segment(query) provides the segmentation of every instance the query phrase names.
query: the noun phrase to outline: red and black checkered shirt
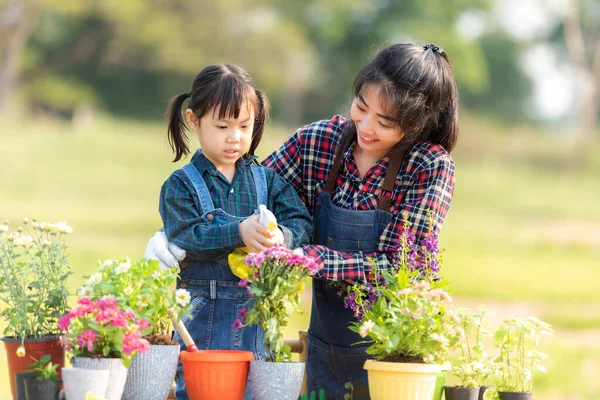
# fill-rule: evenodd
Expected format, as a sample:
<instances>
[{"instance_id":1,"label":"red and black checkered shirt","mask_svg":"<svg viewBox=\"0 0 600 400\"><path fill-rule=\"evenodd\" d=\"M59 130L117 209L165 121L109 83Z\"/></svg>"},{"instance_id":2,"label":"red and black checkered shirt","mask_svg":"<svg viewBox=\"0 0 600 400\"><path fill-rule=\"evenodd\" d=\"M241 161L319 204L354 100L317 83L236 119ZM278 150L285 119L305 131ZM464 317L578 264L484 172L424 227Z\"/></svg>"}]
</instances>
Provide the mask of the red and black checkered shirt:
<instances>
[{"instance_id":1,"label":"red and black checkered shirt","mask_svg":"<svg viewBox=\"0 0 600 400\"><path fill-rule=\"evenodd\" d=\"M401 213L406 213L414 235L420 240L428 233L427 210L431 210L435 233L439 233L444 219L449 209L454 189L454 162L442 146L426 142L416 143L407 153L402 166L397 176L390 208L394 218L379 237L377 253L350 253L335 251L321 245L306 245L303 250L323 265L321 277L325 279L349 281L364 285L370 272L368 258L374 258L379 268L389 268L398 248L398 241L403 229ZM263 161L263 165L270 167L292 184L312 215L317 198L325 186L328 174L333 164L337 144L349 120L337 115L332 119L319 121L301 128L278 149ZM333 204L351 210L376 210L382 191L383 182L389 161L388 157L382 157L361 180L352 152L354 143L345 153L332 198Z\"/></svg>"}]
</instances>

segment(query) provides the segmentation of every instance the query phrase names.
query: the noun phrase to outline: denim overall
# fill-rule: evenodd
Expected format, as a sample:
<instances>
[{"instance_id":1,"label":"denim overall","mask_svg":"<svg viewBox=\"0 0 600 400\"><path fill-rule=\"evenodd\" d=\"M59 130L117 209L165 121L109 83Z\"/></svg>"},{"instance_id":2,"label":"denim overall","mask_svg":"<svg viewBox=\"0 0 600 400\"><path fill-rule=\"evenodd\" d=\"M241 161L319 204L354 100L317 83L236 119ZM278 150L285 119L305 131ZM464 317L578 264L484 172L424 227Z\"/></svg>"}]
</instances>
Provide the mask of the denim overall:
<instances>
[{"instance_id":1,"label":"denim overall","mask_svg":"<svg viewBox=\"0 0 600 400\"><path fill-rule=\"evenodd\" d=\"M227 258L230 250L219 249L209 254L203 254L202 260L186 257L187 265L183 264L177 286L187 289L191 295L191 316L182 320L196 344L199 350L217 349L246 350L253 352L257 360L264 359L264 331L256 325L246 327L234 331L232 326L250 296L246 288L238 286L240 279L231 272ZM208 189L198 170L190 163L182 168L195 188L197 195L198 205L207 219L213 224L222 224L232 221L240 221L246 218L229 215L222 208L215 209ZM257 192L258 204L267 204L267 184L264 170L256 165L250 165ZM186 391L181 360L178 365L176 377L176 396L178 400L187 400L188 396ZM251 384L248 382L244 400L252 400ZM173 339L184 345L179 334L175 332Z\"/></svg>"},{"instance_id":2,"label":"denim overall","mask_svg":"<svg viewBox=\"0 0 600 400\"><path fill-rule=\"evenodd\" d=\"M308 392L317 392L323 387L327 399L344 399L344 394L351 391L344 386L349 381L355 387L354 400L369 399L367 373L362 367L369 357L365 352L368 345L353 345L366 339L348 329L350 322L357 321L351 310L344 307L343 299L336 293L341 289L329 286L328 281L314 278L312 284L313 291L306 370L307 376ZM376 252L378 245L378 241L385 228L392 220L392 215L389 211L391 202L390 198L380 196L378 210L350 210L334 205L331 197L339 171L343 152L336 159L328 177L327 183L317 199L313 215L314 221L313 243L327 246L329 249L351 253L364 252ZM395 184L395 180L403 159L401 155L391 160L384 181L383 189L391 193Z\"/></svg>"}]
</instances>

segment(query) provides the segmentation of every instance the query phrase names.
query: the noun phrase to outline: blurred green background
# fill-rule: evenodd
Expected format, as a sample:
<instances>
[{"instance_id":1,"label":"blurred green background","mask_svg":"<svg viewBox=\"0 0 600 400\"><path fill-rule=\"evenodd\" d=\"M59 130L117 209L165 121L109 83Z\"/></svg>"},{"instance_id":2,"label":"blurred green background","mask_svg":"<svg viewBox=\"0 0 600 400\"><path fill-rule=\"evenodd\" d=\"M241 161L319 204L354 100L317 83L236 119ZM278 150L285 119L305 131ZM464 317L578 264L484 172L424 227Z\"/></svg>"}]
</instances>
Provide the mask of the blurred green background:
<instances>
[{"instance_id":1,"label":"blurred green background","mask_svg":"<svg viewBox=\"0 0 600 400\"><path fill-rule=\"evenodd\" d=\"M227 61L245 66L273 103L273 120L258 151L261 158L279 146L298 126L346 112L351 100L351 84L360 67L385 43L408 41L420 44L435 42L449 53L461 94L461 140L454 154L457 184L452 206L443 228L441 242L445 249L443 273L451 282L456 302L466 305L487 304L496 322L507 316L535 315L553 324L557 333L541 345L550 356L547 374L537 374L534 385L535 397L546 399L600 399L600 209L600 172L598 116L600 81L600 9L597 2L585 0L476 0L382 1L336 0L290 2L222 0L196 1L148 1L0 0L0 220L10 220L14 230L25 216L50 222L65 221L75 230L68 238L70 260L75 273L69 284L73 290L83 283L81 276L95 270L97 260L123 257L142 258L147 240L161 224L157 210L160 185L182 162L173 165L162 116L170 96L189 90L193 77L205 64ZM305 311L285 333L289 338L308 325L310 291L304 292ZM9 397L4 351L0 353L0 399Z\"/></svg>"}]
</instances>

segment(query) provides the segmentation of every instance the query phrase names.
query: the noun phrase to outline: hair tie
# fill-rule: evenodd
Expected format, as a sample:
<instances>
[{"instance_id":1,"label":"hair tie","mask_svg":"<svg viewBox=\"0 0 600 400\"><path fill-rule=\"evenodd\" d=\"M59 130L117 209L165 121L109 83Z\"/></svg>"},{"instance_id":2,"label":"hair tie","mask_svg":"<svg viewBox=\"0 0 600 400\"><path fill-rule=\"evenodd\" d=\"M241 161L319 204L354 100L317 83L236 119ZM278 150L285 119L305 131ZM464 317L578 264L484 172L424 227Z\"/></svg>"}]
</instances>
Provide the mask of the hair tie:
<instances>
[{"instance_id":1,"label":"hair tie","mask_svg":"<svg viewBox=\"0 0 600 400\"><path fill-rule=\"evenodd\" d=\"M440 47L434 44L435 43L431 43L423 46L423 49L426 51L430 49L435 52L437 53L441 53L441 51Z\"/></svg>"}]
</instances>

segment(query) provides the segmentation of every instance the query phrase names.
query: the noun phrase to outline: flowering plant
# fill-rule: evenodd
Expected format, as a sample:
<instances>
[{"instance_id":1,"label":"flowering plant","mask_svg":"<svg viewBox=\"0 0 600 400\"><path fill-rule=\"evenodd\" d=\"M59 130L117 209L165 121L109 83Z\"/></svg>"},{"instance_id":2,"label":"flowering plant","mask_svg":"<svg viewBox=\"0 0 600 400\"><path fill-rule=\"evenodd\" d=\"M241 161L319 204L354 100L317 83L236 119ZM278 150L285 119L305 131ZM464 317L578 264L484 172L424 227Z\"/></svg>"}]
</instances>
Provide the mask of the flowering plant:
<instances>
[{"instance_id":1,"label":"flowering plant","mask_svg":"<svg viewBox=\"0 0 600 400\"><path fill-rule=\"evenodd\" d=\"M489 369L487 355L484 349L483 342L483 338L491 335L489 330L491 325L489 320L485 315L487 311L484 305L478 305L478 313L472 313L465 309L459 309L459 317L460 321L457 330L459 340L459 347L460 355L451 362L452 368L452 372L460 381L460 387L473 388L483 386L489 375Z\"/></svg>"},{"instance_id":2,"label":"flowering plant","mask_svg":"<svg viewBox=\"0 0 600 400\"><path fill-rule=\"evenodd\" d=\"M352 309L358 320L351 323L350 329L368 340L360 343L370 344L366 352L381 361L441 363L446 360L448 351L455 347L458 341L456 333L459 318L448 293L441 288L448 283L438 278L439 264L439 250L436 236L430 234L416 247L415 238L408 229L407 217L404 217L404 229L399 241L399 249L393 267L388 270L379 270L375 264L372 268L373 276L365 289L356 285L349 285L339 293L345 297L345 307Z\"/></svg>"},{"instance_id":3,"label":"flowering plant","mask_svg":"<svg viewBox=\"0 0 600 400\"><path fill-rule=\"evenodd\" d=\"M171 340L171 321L173 317L180 318L190 310L190 293L185 289L174 290L178 271L174 269L164 270L160 268L158 262L154 260L147 261L143 259L133 263L127 258L120 260L107 260L99 263L99 267L96 272L88 276L86 285L80 289L80 294L97 301L105 296L112 296L122 309L130 309L136 314L137 318L149 321L150 325L145 332L145 337L153 344L178 344Z\"/></svg>"},{"instance_id":4,"label":"flowering plant","mask_svg":"<svg viewBox=\"0 0 600 400\"><path fill-rule=\"evenodd\" d=\"M240 312L239 319L234 322L234 329L238 329L245 325L258 324L265 332L264 342L268 361L291 361L291 351L290 346L285 344L281 330L288 324L290 317L295 311L299 311L300 295L304 287L304 279L317 273L320 268L312 258L297 254L283 245L277 245L260 253L250 253L246 259L246 263L252 269L248 279L242 279L239 286L245 286L252 296L247 309L243 308Z\"/></svg>"},{"instance_id":5,"label":"flowering plant","mask_svg":"<svg viewBox=\"0 0 600 400\"><path fill-rule=\"evenodd\" d=\"M67 332L61 338L61 343L66 350L72 352L74 356L97 358L122 358L124 366L128 367L133 357L139 352L143 353L149 350L149 342L141 336L148 331L150 323L146 320L138 319L132 310L124 311L113 297L107 296L102 299L94 301L87 297L79 297L77 306L59 319L58 325L60 329Z\"/></svg>"},{"instance_id":6,"label":"flowering plant","mask_svg":"<svg viewBox=\"0 0 600 400\"><path fill-rule=\"evenodd\" d=\"M71 273L69 264L65 254L66 249L65 236L73 231L65 222L50 224L45 222L39 223L35 220L23 219L25 230L20 227L14 232L9 232L7 220L0 227L0 300L7 306L0 311L0 316L8 322L3 335L18 337L23 341L27 338L37 338L59 334L56 320L68 310L67 298L68 294L66 282ZM23 344L17 352L21 356L26 355Z\"/></svg>"},{"instance_id":7,"label":"flowering plant","mask_svg":"<svg viewBox=\"0 0 600 400\"><path fill-rule=\"evenodd\" d=\"M492 370L494 377L496 392L531 392L533 383L533 371L536 369L543 372L547 370L540 363L549 357L539 350L539 340L545 336L551 336L553 331L550 325L534 317L508 318L497 328L494 335L496 346L500 351L500 355L492 362Z\"/></svg>"}]
</instances>

